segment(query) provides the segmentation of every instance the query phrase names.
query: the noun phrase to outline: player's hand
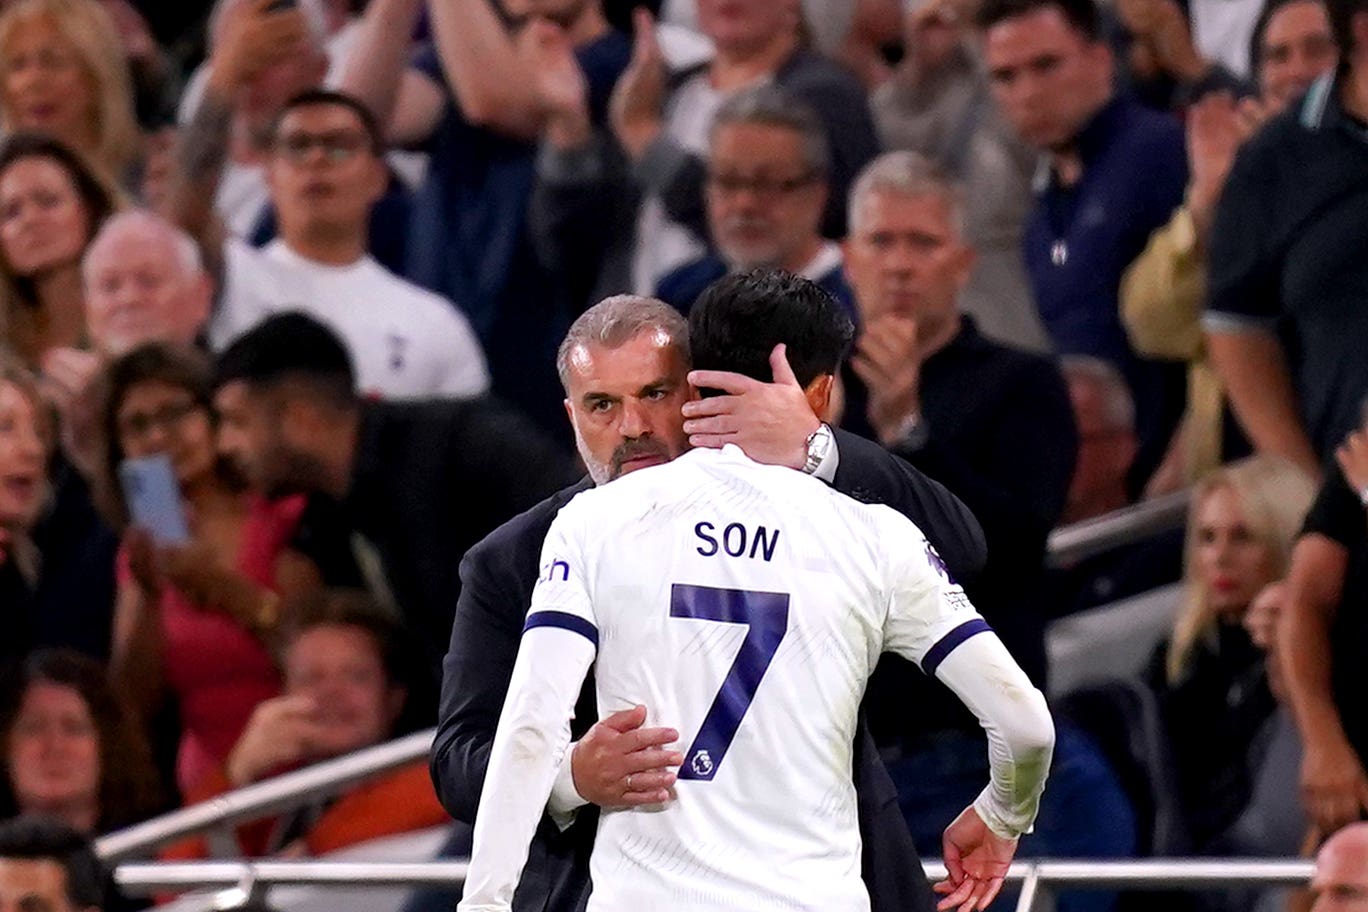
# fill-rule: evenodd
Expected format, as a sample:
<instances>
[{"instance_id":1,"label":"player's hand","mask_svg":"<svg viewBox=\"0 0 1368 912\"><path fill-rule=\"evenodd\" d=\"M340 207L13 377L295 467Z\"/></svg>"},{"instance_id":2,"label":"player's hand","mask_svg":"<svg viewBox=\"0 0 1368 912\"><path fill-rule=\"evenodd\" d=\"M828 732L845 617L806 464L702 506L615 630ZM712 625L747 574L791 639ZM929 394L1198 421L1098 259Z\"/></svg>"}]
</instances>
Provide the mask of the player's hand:
<instances>
[{"instance_id":1,"label":"player's hand","mask_svg":"<svg viewBox=\"0 0 1368 912\"><path fill-rule=\"evenodd\" d=\"M971 805L952 822L943 835L943 854L949 877L933 887L943 897L937 905L938 910L956 909L961 912L986 909L999 893L1017 846L1017 840L1000 838L990 830Z\"/></svg>"},{"instance_id":2,"label":"player's hand","mask_svg":"<svg viewBox=\"0 0 1368 912\"><path fill-rule=\"evenodd\" d=\"M683 754L665 748L680 738L678 732L668 728L643 728L647 714L645 706L637 706L632 709L614 713L595 724L572 749L571 770L576 791L588 802L606 808L622 808L663 803L671 799L676 776L672 769L682 765Z\"/></svg>"},{"instance_id":3,"label":"player's hand","mask_svg":"<svg viewBox=\"0 0 1368 912\"><path fill-rule=\"evenodd\" d=\"M1357 755L1341 734L1306 740L1301 770L1301 788L1303 804L1310 820L1324 833L1331 833L1361 818L1363 811L1368 808L1368 778Z\"/></svg>"},{"instance_id":4,"label":"player's hand","mask_svg":"<svg viewBox=\"0 0 1368 912\"><path fill-rule=\"evenodd\" d=\"M694 388L718 389L727 394L688 402L683 406L684 428L693 447L719 448L727 444L736 444L753 460L765 464L802 468L807 459L806 440L821 425L787 361L785 345L779 343L769 356L774 382L767 383L736 373L706 370L691 371L687 378Z\"/></svg>"}]
</instances>

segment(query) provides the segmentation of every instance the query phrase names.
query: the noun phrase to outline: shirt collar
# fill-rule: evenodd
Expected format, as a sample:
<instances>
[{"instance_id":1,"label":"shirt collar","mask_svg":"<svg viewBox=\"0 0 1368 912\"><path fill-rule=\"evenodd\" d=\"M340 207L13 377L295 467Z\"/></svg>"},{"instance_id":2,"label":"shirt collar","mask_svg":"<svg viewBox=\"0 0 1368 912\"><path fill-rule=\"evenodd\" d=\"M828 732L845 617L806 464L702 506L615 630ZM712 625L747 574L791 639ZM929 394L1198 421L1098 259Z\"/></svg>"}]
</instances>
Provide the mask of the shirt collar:
<instances>
[{"instance_id":1,"label":"shirt collar","mask_svg":"<svg viewBox=\"0 0 1368 912\"><path fill-rule=\"evenodd\" d=\"M1118 125L1130 104L1124 95L1116 94L1080 129L1074 141L1085 169L1111 142L1117 131ZM1038 194L1053 186L1059 186L1049 155L1044 155L1033 180L1033 187Z\"/></svg>"}]
</instances>

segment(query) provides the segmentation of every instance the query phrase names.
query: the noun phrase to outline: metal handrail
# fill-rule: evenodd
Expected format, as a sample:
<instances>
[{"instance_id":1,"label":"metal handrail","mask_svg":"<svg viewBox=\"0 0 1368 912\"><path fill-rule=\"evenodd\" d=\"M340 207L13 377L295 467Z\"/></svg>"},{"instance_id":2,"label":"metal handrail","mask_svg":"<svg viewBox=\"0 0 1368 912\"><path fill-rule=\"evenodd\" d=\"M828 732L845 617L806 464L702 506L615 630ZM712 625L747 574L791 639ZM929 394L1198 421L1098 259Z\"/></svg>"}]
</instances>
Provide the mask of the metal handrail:
<instances>
[{"instance_id":1,"label":"metal handrail","mask_svg":"<svg viewBox=\"0 0 1368 912\"><path fill-rule=\"evenodd\" d=\"M1181 528L1185 520L1192 491L1185 489L1109 513L1101 517L1055 529L1049 536L1047 546L1047 563L1052 567L1063 567L1145 537Z\"/></svg>"},{"instance_id":2,"label":"metal handrail","mask_svg":"<svg viewBox=\"0 0 1368 912\"><path fill-rule=\"evenodd\" d=\"M1053 889L1156 889L1305 885L1313 875L1312 861L1287 859L1150 859L1125 861L1026 860L1013 863L1006 877L1007 883L1024 885L1017 912L1036 912ZM258 889L278 885L309 885L328 887L460 886L469 871L465 861L413 863L309 862L262 861L258 862L136 863L119 865L114 874L121 889L131 895L148 895L170 890L235 887L247 883ZM925 862L923 867L931 881L942 880L947 872L940 862Z\"/></svg>"},{"instance_id":3,"label":"metal handrail","mask_svg":"<svg viewBox=\"0 0 1368 912\"><path fill-rule=\"evenodd\" d=\"M303 798L313 799L331 797L351 785L428 756L436 729L429 729L399 739L265 780L101 837L96 842L96 853L106 861L116 861L133 856L146 854L184 838L217 828L289 811L299 807Z\"/></svg>"}]
</instances>

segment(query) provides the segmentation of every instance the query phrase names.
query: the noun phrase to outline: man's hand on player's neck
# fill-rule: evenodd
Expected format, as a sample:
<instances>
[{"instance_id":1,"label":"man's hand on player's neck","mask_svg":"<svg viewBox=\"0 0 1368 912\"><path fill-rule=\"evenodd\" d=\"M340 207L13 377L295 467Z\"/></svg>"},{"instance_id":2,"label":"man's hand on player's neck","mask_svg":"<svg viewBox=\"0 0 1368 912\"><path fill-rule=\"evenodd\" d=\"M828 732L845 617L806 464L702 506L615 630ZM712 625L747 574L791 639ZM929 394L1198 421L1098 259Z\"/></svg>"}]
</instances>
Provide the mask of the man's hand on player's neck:
<instances>
[{"instance_id":1,"label":"man's hand on player's neck","mask_svg":"<svg viewBox=\"0 0 1368 912\"><path fill-rule=\"evenodd\" d=\"M771 352L770 361L774 382L766 383L738 373L704 370L690 371L689 383L696 388L722 390L726 395L688 401L683 407L684 425L691 446L717 448L730 444L738 445L752 460L765 464L802 468L807 458L807 439L822 424L788 363L785 346L780 344Z\"/></svg>"}]
</instances>

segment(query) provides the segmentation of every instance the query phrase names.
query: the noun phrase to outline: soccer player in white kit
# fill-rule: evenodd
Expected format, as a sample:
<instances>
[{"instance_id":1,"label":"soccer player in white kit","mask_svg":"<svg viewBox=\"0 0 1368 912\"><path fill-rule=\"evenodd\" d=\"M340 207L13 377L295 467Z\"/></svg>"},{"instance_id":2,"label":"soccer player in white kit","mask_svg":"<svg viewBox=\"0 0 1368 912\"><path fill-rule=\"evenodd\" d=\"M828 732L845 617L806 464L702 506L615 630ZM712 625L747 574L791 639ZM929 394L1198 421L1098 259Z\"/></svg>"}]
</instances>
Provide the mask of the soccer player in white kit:
<instances>
[{"instance_id":1,"label":"soccer player in white kit","mask_svg":"<svg viewBox=\"0 0 1368 912\"><path fill-rule=\"evenodd\" d=\"M758 910L867 912L870 901L860 873L860 843L850 765L856 717L865 686L883 650L898 652L950 686L985 725L992 763L991 782L946 833L948 879L940 908L985 908L996 893L1018 836L1031 828L1049 765L1054 733L1045 701L975 610L917 527L888 507L860 504L801 472L752 462L734 445L718 450L699 449L576 496L551 526L479 808L462 912L509 909L528 849L566 752L572 707L592 663L601 716L643 703L682 732L684 761L668 805L602 812L591 861L590 912ZM690 323L695 366L764 375L773 343L786 342L790 361L818 416L826 414L835 373L854 332L836 303L815 285L788 275L748 273L722 280L697 302Z\"/></svg>"}]
</instances>

